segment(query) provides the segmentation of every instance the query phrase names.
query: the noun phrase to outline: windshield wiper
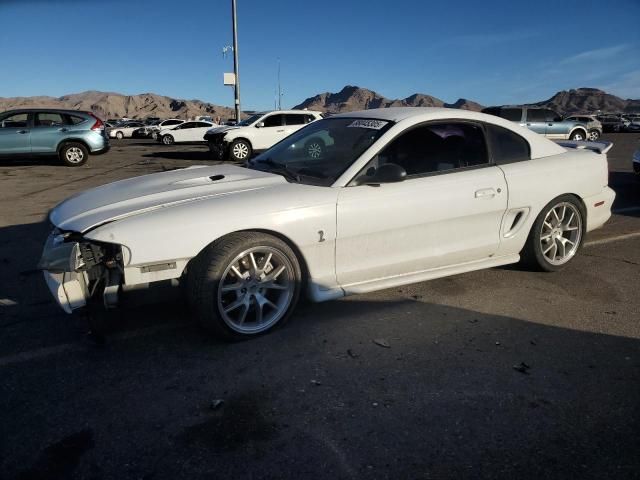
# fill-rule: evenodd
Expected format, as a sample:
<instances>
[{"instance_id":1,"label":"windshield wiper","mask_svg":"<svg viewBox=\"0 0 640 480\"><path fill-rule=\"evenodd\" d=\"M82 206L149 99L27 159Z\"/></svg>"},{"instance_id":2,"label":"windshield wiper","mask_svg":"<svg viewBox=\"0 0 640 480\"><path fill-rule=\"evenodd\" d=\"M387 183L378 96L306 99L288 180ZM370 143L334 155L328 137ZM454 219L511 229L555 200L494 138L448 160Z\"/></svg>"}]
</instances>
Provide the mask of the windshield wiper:
<instances>
[{"instance_id":1,"label":"windshield wiper","mask_svg":"<svg viewBox=\"0 0 640 480\"><path fill-rule=\"evenodd\" d=\"M255 161L254 164L264 164L270 167L268 171L272 173L279 174L285 177L286 179L294 181L298 183L301 182L297 174L287 168L286 164L281 164L276 162L269 158L264 159Z\"/></svg>"}]
</instances>

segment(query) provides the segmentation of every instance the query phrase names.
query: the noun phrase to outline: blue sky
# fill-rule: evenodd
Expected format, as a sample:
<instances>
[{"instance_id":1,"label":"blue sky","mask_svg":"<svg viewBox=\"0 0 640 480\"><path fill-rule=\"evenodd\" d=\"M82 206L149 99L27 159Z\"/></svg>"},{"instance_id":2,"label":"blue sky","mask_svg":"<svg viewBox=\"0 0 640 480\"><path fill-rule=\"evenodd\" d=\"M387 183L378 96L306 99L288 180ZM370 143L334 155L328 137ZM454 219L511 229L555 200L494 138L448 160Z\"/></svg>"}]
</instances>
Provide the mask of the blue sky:
<instances>
[{"instance_id":1,"label":"blue sky","mask_svg":"<svg viewBox=\"0 0 640 480\"><path fill-rule=\"evenodd\" d=\"M430 94L450 103L463 96L486 105L544 100L559 90L584 86L601 88L625 98L640 98L640 0L562 0L433 2L425 0L238 0L240 70L242 105L246 110L272 108L275 100L277 63L280 58L284 107L290 107L316 93L339 90L348 84L370 88L389 98L403 98L417 92ZM222 105L233 105L232 89L222 85L222 73L233 69L232 58L223 59L222 48L231 43L230 0L0 0L0 96L60 95L88 90L100 90L132 94L150 92L186 99L200 99Z\"/></svg>"}]
</instances>

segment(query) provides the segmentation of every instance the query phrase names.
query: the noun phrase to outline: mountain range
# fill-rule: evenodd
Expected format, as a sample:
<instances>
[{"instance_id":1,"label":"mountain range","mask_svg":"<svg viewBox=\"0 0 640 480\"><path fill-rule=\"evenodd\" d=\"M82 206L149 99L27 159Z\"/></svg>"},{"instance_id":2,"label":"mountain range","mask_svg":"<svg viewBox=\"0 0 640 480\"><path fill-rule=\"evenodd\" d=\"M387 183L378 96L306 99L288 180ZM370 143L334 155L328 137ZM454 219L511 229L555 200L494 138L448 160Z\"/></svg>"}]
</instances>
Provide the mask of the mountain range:
<instances>
[{"instance_id":1,"label":"mountain range","mask_svg":"<svg viewBox=\"0 0 640 480\"><path fill-rule=\"evenodd\" d=\"M124 95L110 92L89 91L60 97L39 96L29 97L0 98L0 111L16 108L47 107L92 111L103 118L145 118L151 116L163 118L189 118L200 115L220 116L224 119L233 118L235 113L232 108L216 105L198 100L185 100L149 93L134 95ZM389 99L371 90L355 86L346 86L338 93L326 92L308 98L294 108L316 110L332 113L368 109L400 106L457 108L478 111L482 109L482 105L474 101L462 98L453 103L447 103L440 99L426 94L417 93L403 99ZM640 100L624 99L595 88L580 88L559 92L550 98L530 105L552 108L564 114L580 112L592 112L598 110L605 112L625 112L640 111Z\"/></svg>"}]
</instances>

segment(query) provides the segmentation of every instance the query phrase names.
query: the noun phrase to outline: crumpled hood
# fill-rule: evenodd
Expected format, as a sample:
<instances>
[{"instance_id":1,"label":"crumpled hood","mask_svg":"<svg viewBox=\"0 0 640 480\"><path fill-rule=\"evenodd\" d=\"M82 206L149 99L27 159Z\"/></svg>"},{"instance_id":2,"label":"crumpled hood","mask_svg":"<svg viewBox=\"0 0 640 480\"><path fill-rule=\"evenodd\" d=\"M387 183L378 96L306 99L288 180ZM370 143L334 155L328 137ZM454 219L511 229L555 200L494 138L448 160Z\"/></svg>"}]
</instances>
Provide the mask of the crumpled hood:
<instances>
[{"instance_id":1,"label":"crumpled hood","mask_svg":"<svg viewBox=\"0 0 640 480\"><path fill-rule=\"evenodd\" d=\"M223 133L228 131L238 129L243 127L235 126L218 126L220 127L215 127L211 129L207 130L206 134L212 134Z\"/></svg>"},{"instance_id":2,"label":"crumpled hood","mask_svg":"<svg viewBox=\"0 0 640 480\"><path fill-rule=\"evenodd\" d=\"M102 224L123 218L186 202L202 200L222 195L237 194L280 184L288 184L283 177L265 172L227 165L217 166L198 166L126 179L94 188L72 196L55 207L50 213L49 218L54 225L63 230L83 232Z\"/></svg>"}]
</instances>

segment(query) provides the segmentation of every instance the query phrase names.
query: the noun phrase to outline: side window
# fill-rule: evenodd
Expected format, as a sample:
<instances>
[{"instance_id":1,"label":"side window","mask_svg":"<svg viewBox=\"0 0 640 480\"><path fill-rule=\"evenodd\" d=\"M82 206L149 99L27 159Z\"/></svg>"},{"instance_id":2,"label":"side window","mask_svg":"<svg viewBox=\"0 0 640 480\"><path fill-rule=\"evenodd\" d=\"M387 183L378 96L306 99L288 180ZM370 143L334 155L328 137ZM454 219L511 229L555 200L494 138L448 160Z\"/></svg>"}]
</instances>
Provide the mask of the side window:
<instances>
[{"instance_id":1,"label":"side window","mask_svg":"<svg viewBox=\"0 0 640 480\"><path fill-rule=\"evenodd\" d=\"M501 108L500 111L499 116L507 120L515 122L521 122L522 118L522 109L518 108Z\"/></svg>"},{"instance_id":2,"label":"side window","mask_svg":"<svg viewBox=\"0 0 640 480\"><path fill-rule=\"evenodd\" d=\"M180 126L175 128L180 129L189 129L194 128L198 126L198 122L187 122L185 123L184 123Z\"/></svg>"},{"instance_id":3,"label":"side window","mask_svg":"<svg viewBox=\"0 0 640 480\"><path fill-rule=\"evenodd\" d=\"M63 118L61 114L57 113L37 113L35 117L34 126L37 127L48 127L63 126L65 123Z\"/></svg>"},{"instance_id":4,"label":"side window","mask_svg":"<svg viewBox=\"0 0 640 480\"><path fill-rule=\"evenodd\" d=\"M311 115L304 115L305 123L310 123L314 121L315 119L315 117Z\"/></svg>"},{"instance_id":5,"label":"side window","mask_svg":"<svg viewBox=\"0 0 640 480\"><path fill-rule=\"evenodd\" d=\"M163 126L171 126L180 124L181 122L177 120L168 120L163 123Z\"/></svg>"},{"instance_id":6,"label":"side window","mask_svg":"<svg viewBox=\"0 0 640 480\"><path fill-rule=\"evenodd\" d=\"M498 165L522 161L530 159L530 147L527 141L519 135L507 129L494 125L487 125L487 133L493 160Z\"/></svg>"},{"instance_id":7,"label":"side window","mask_svg":"<svg viewBox=\"0 0 640 480\"><path fill-rule=\"evenodd\" d=\"M305 120L305 115L297 114L287 114L286 113L285 118L286 125L301 125L306 123Z\"/></svg>"},{"instance_id":8,"label":"side window","mask_svg":"<svg viewBox=\"0 0 640 480\"><path fill-rule=\"evenodd\" d=\"M545 117L545 121L548 122L558 122L562 121L562 120L561 116L556 113L556 112L552 110L546 109L545 111L544 109Z\"/></svg>"},{"instance_id":9,"label":"side window","mask_svg":"<svg viewBox=\"0 0 640 480\"><path fill-rule=\"evenodd\" d=\"M0 128L23 128L27 127L28 113L17 113L4 118L0 122Z\"/></svg>"},{"instance_id":10,"label":"side window","mask_svg":"<svg viewBox=\"0 0 640 480\"><path fill-rule=\"evenodd\" d=\"M197 122L197 125L195 125L199 128L210 127L212 127L212 125L208 123L204 122Z\"/></svg>"},{"instance_id":11,"label":"side window","mask_svg":"<svg viewBox=\"0 0 640 480\"><path fill-rule=\"evenodd\" d=\"M277 114L269 116L263 120L264 126L265 127L275 127L282 126L283 115L281 114Z\"/></svg>"},{"instance_id":12,"label":"side window","mask_svg":"<svg viewBox=\"0 0 640 480\"><path fill-rule=\"evenodd\" d=\"M68 122L65 122L72 125L77 125L86 121L88 119L79 116L73 115L68 115Z\"/></svg>"},{"instance_id":13,"label":"side window","mask_svg":"<svg viewBox=\"0 0 640 480\"><path fill-rule=\"evenodd\" d=\"M527 112L527 122L544 122L546 121L546 117L545 110L539 109L528 109Z\"/></svg>"},{"instance_id":14,"label":"side window","mask_svg":"<svg viewBox=\"0 0 640 480\"><path fill-rule=\"evenodd\" d=\"M481 165L488 164L488 156L483 132L480 126L469 123L444 123L440 124L430 124L414 128L396 138L366 166L364 171L370 174L379 166L386 163L396 163L406 170L408 177Z\"/></svg>"}]
</instances>

